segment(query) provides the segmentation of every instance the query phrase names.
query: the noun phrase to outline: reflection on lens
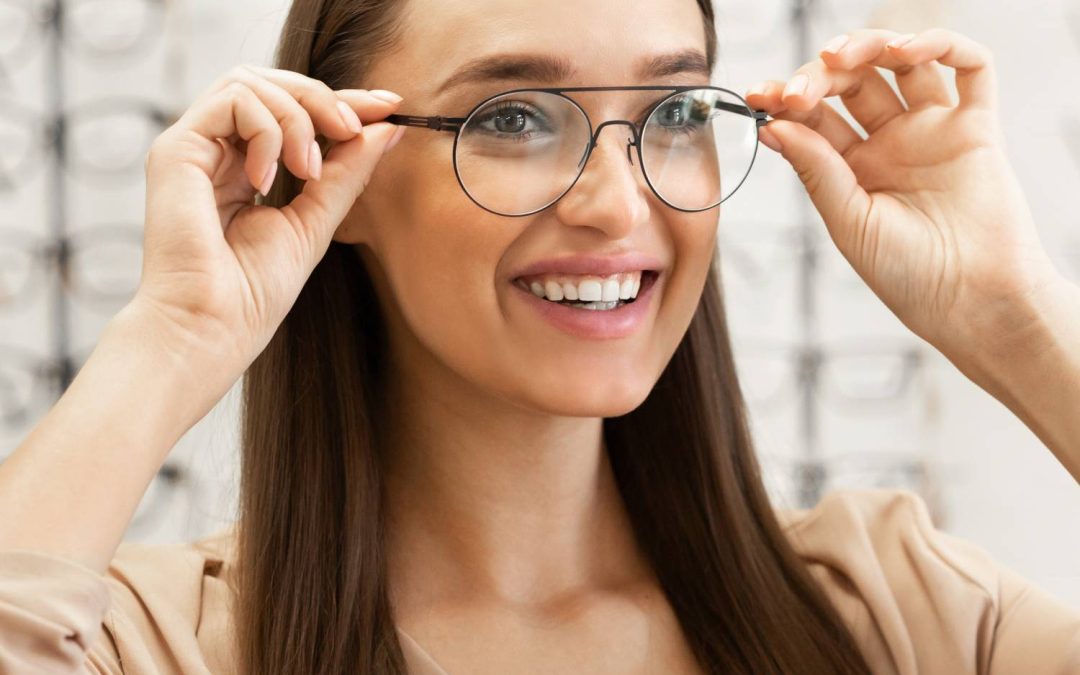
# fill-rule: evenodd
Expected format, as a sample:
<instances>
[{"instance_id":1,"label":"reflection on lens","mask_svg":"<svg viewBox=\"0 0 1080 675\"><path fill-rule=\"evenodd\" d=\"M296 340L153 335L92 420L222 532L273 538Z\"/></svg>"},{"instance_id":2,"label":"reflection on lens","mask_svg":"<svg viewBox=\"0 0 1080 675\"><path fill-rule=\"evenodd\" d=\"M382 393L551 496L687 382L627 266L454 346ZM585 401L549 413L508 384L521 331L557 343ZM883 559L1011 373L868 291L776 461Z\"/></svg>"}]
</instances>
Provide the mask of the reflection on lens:
<instances>
[{"instance_id":1,"label":"reflection on lens","mask_svg":"<svg viewBox=\"0 0 1080 675\"><path fill-rule=\"evenodd\" d=\"M552 93L528 91L502 95L486 103L465 121L454 150L458 174L465 190L472 198L489 210L508 215L520 215L538 210L553 202L573 184L588 148L590 137L588 122L583 112L567 98Z\"/></svg>"},{"instance_id":2,"label":"reflection on lens","mask_svg":"<svg viewBox=\"0 0 1080 675\"><path fill-rule=\"evenodd\" d=\"M749 171L756 150L757 134L756 122L751 110L737 96L715 89L699 89L674 94L656 107L646 124L641 137L644 173L659 196L674 207L686 210L702 210L716 205L728 197L742 182Z\"/></svg>"}]
</instances>

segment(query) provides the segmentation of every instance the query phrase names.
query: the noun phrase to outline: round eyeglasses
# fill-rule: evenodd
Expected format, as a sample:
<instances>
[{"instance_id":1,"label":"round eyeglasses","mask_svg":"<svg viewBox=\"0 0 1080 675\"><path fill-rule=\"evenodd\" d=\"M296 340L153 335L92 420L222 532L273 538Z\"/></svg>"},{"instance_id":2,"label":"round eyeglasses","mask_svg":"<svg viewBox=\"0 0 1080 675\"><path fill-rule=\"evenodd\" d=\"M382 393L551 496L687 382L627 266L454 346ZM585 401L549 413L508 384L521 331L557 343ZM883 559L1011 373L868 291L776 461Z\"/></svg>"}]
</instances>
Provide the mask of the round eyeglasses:
<instances>
[{"instance_id":1,"label":"round eyeglasses","mask_svg":"<svg viewBox=\"0 0 1080 675\"><path fill-rule=\"evenodd\" d=\"M544 210L567 193L578 180L603 128L609 125L628 125L627 158L632 165L631 146L635 149L646 183L662 202L677 210L691 212L703 211L718 206L735 192L748 175L758 148L758 129L768 121L767 113L753 110L739 94L721 87L694 85L690 86L660 86L525 88L503 92L482 100L464 117L388 115L385 120L395 124L455 132L453 163L457 180L468 197L483 209L503 216L525 216ZM585 110L564 92L666 90L670 94L652 103L638 120L608 120L594 128Z\"/></svg>"}]
</instances>

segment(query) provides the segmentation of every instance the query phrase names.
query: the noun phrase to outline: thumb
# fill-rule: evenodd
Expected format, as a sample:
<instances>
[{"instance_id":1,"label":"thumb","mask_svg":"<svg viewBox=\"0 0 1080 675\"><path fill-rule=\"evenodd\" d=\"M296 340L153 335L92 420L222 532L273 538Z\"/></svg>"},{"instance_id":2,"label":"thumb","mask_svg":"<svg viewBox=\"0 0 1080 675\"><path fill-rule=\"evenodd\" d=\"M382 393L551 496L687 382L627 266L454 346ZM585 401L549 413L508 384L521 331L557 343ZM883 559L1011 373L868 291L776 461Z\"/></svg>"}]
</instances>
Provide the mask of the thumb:
<instances>
[{"instance_id":1,"label":"thumb","mask_svg":"<svg viewBox=\"0 0 1080 675\"><path fill-rule=\"evenodd\" d=\"M825 138L804 124L788 120L772 120L765 127L766 133L771 133L781 146L780 153L793 167L806 189L811 200L821 215L836 244L855 239L861 234L855 230L865 222L871 203L869 195L861 186L848 163Z\"/></svg>"},{"instance_id":2,"label":"thumb","mask_svg":"<svg viewBox=\"0 0 1080 675\"><path fill-rule=\"evenodd\" d=\"M362 133L347 141L336 143L324 158L320 180L306 180L302 191L285 209L291 210L306 230L312 234L323 247L328 246L331 237L365 188L390 142L396 133L405 131L405 127L383 122L365 124Z\"/></svg>"}]
</instances>

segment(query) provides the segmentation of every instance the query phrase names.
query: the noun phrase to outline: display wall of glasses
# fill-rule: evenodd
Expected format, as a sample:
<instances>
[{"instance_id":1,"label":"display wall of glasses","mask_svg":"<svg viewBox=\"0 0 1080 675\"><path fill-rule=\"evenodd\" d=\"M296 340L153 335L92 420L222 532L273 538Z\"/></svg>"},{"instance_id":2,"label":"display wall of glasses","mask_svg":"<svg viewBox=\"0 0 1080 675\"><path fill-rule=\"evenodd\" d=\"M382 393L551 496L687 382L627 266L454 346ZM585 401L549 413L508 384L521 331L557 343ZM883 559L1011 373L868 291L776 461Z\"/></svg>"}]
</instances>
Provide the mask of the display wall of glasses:
<instances>
[{"instance_id":1,"label":"display wall of glasses","mask_svg":"<svg viewBox=\"0 0 1080 675\"><path fill-rule=\"evenodd\" d=\"M130 196L144 193L144 157L153 139L177 118L176 110L148 92L169 86L168 70L163 68L141 85L135 72L162 61L168 4L165 0L0 0L0 327L0 427L0 462L65 391L94 346L76 343L89 331L75 317L91 316L104 323L130 299L138 285L142 261L142 203ZM184 463L171 457L152 482L135 515L127 536L137 539L149 537L167 522L168 514L198 498L200 486ZM96 84L118 82L117 92L97 91ZM112 215L102 216L101 203L112 207ZM31 339L18 342L17 334Z\"/></svg>"}]
</instances>

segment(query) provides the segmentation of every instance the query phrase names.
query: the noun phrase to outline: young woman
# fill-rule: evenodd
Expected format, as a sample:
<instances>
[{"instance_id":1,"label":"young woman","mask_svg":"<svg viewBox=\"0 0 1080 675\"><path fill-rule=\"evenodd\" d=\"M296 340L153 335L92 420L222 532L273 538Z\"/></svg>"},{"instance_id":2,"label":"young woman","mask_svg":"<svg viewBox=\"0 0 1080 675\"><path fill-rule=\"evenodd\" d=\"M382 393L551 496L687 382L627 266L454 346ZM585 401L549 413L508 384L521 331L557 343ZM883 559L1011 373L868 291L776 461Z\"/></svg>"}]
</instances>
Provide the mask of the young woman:
<instances>
[{"instance_id":1,"label":"young woman","mask_svg":"<svg viewBox=\"0 0 1080 675\"><path fill-rule=\"evenodd\" d=\"M742 98L708 84L718 47L708 1L507 3L490 0L296 0L284 27L275 68L239 67L216 82L149 150L144 273L138 295L111 323L72 386L0 469L0 671L15 673L849 673L1075 673L1080 666L1080 615L967 543L933 528L923 501L902 490L841 490L804 511L773 510L763 489L733 363L716 269L717 207L745 177L761 139L796 169L838 249L900 320L1016 413L1080 480L1080 292L1052 267L1004 153L990 54L966 36L939 28L905 38L884 30L853 30L785 81L768 81ZM235 526L189 545L118 545L142 495L171 446L244 375L241 510ZM837 94L869 136L865 139L821 99ZM934 61L955 68L959 100L953 103ZM874 67L895 70L902 100Z\"/></svg>"}]
</instances>

